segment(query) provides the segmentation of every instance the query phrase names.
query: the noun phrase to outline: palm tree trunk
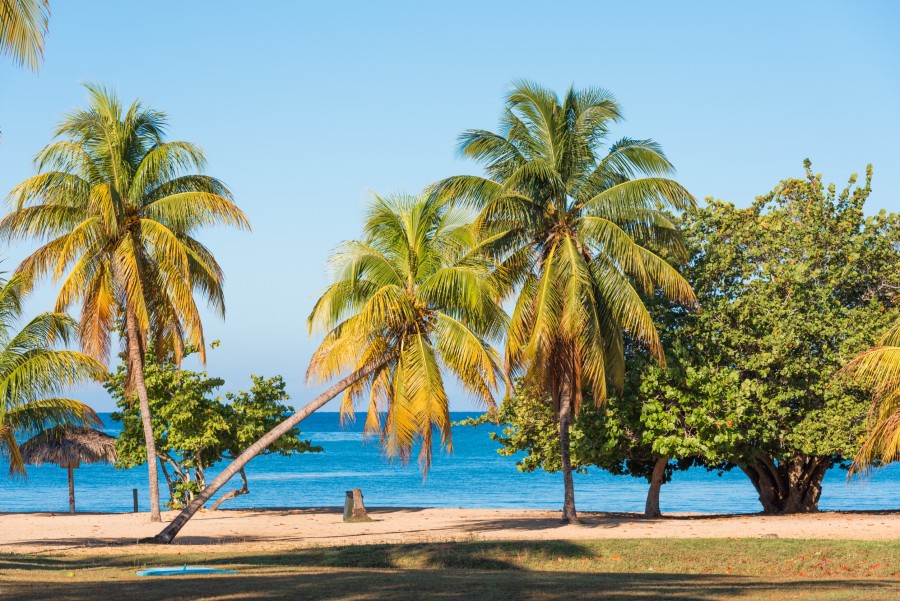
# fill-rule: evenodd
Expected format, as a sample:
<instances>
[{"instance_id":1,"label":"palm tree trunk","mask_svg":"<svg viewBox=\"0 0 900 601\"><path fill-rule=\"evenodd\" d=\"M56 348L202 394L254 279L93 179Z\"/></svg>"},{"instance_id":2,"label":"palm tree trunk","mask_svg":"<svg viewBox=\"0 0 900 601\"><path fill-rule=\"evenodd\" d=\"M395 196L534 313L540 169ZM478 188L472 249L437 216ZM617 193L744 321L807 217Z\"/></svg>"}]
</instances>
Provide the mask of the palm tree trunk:
<instances>
[{"instance_id":1,"label":"palm tree trunk","mask_svg":"<svg viewBox=\"0 0 900 601\"><path fill-rule=\"evenodd\" d=\"M69 512L73 514L76 512L75 507L74 484L74 470L71 464L67 466L68 476L69 502Z\"/></svg>"},{"instance_id":2,"label":"palm tree trunk","mask_svg":"<svg viewBox=\"0 0 900 601\"><path fill-rule=\"evenodd\" d=\"M148 397L143 373L144 361L136 319L133 310L130 306L126 306L126 330L129 365L129 373L137 393L146 446L151 510L151 522L161 522L159 499L158 463Z\"/></svg>"},{"instance_id":3,"label":"palm tree trunk","mask_svg":"<svg viewBox=\"0 0 900 601\"><path fill-rule=\"evenodd\" d=\"M344 378L329 388L299 410L284 420L245 450L235 459L206 487L181 512L173 521L154 537L143 539L139 542L166 544L172 542L182 528L212 496L236 474L246 466L248 462L261 453L279 438L348 387L367 376L395 357L396 352L391 352Z\"/></svg>"},{"instance_id":4,"label":"palm tree trunk","mask_svg":"<svg viewBox=\"0 0 900 601\"><path fill-rule=\"evenodd\" d=\"M579 524L575 506L574 485L571 461L570 428L573 412L572 385L567 378L561 388L559 414L559 433L561 457L561 465L564 481L564 502L561 523L566 524Z\"/></svg>"}]
</instances>

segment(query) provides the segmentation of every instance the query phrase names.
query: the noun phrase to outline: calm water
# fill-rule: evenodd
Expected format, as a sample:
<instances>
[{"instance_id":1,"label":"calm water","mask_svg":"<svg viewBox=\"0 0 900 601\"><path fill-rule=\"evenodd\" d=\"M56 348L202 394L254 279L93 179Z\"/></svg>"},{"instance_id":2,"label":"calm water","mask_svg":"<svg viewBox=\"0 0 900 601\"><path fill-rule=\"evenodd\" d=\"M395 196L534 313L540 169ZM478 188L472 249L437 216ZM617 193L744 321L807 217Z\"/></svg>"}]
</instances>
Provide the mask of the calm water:
<instances>
[{"instance_id":1,"label":"calm water","mask_svg":"<svg viewBox=\"0 0 900 601\"><path fill-rule=\"evenodd\" d=\"M343 505L344 491L356 487L362 488L368 506L411 506L555 509L561 507L562 481L561 474L518 473L514 459L496 454L497 444L488 438L489 426L454 428L454 453L437 453L430 473L424 483L416 465L401 466L384 458L375 440L363 441L361 422L341 428L336 413L317 413L301 424L303 436L324 447L324 453L295 455L291 457L271 456L255 458L246 469L251 493L228 502L222 507L298 507ZM676 473L674 480L663 487L661 502L662 511L721 512L754 512L760 509L754 489L745 476L737 470L720 476L698 469ZM132 488L138 488L141 510L149 510L145 467L119 471L108 465L86 465L75 471L77 509L84 511L132 511ZM826 477L820 505L822 509L900 509L900 466L895 465L880 471L866 480L847 484L844 471L832 470ZM67 471L53 466L29 467L27 481L0 478L0 511L67 511ZM593 470L586 474L575 474L576 498L579 509L603 511L642 511L647 487L644 480ZM103 413L108 434L116 435L120 428ZM473 414L453 414L454 421ZM209 479L217 472L211 469Z\"/></svg>"}]
</instances>

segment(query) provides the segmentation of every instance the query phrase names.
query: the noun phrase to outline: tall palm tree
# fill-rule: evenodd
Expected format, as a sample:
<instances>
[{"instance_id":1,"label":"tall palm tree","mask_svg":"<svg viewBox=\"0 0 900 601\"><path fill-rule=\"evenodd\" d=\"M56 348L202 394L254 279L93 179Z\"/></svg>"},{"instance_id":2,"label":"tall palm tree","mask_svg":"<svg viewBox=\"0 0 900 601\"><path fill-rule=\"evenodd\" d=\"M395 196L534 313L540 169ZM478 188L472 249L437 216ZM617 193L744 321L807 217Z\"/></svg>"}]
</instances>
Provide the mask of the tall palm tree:
<instances>
[{"instance_id":1,"label":"tall palm tree","mask_svg":"<svg viewBox=\"0 0 900 601\"><path fill-rule=\"evenodd\" d=\"M563 523L576 522L568 429L581 401L583 386L590 386L598 403L605 401L607 380L620 386L624 376L624 333L643 344L663 363L663 354L655 327L640 295L659 291L684 304L693 304L696 299L688 283L651 248L685 256L678 229L662 210L692 207L694 199L679 183L665 177L673 172L672 165L654 141L623 138L605 147L610 125L622 118L619 106L609 93L601 89L569 90L562 100L550 91L530 82L517 82L508 95L499 133L472 129L460 135L459 153L483 164L487 176L456 176L433 185L433 196L480 210L475 225L499 264L496 280L505 283L504 298L517 296L511 318L505 358L509 373L526 372L528 379L549 392L559 416L559 433L565 489Z\"/></svg>"},{"instance_id":2,"label":"tall palm tree","mask_svg":"<svg viewBox=\"0 0 900 601\"><path fill-rule=\"evenodd\" d=\"M380 434L387 452L404 460L410 458L414 444L421 443L419 461L426 471L431 461L433 434L436 430L443 445L451 447L449 412L442 367L455 376L469 393L488 406L494 406L493 392L502 373L501 357L488 343L502 335L505 315L495 301L496 292L491 275L493 265L481 255L465 211L446 208L432 198L397 196L375 199L365 221L363 240L346 243L333 254L334 281L316 303L308 320L310 331L327 331L308 368L308 377L315 383L350 373L254 443L214 479L152 542L171 542L187 521L234 475L263 449L342 392L342 413L351 413L356 399L367 398L366 431Z\"/></svg>"},{"instance_id":3,"label":"tall palm tree","mask_svg":"<svg viewBox=\"0 0 900 601\"><path fill-rule=\"evenodd\" d=\"M49 0L0 0L0 55L9 56L15 64L36 72L40 67L43 59L45 37L47 33L50 13Z\"/></svg>"},{"instance_id":4,"label":"tall palm tree","mask_svg":"<svg viewBox=\"0 0 900 601\"><path fill-rule=\"evenodd\" d=\"M872 420L867 438L854 460L850 473L862 471L870 467L876 462L889 463L900 459L900 323L886 333L880 341L880 345L858 355L842 370L873 390L874 394L871 416Z\"/></svg>"},{"instance_id":5,"label":"tall palm tree","mask_svg":"<svg viewBox=\"0 0 900 601\"><path fill-rule=\"evenodd\" d=\"M79 352L55 349L58 342L68 343L77 325L68 315L57 313L41 313L17 331L12 330L14 323L21 318L23 297L30 287L27 276L19 274L11 277L8 281L0 279L0 399L0 455L9 459L11 474L25 475L25 466L19 452L17 437L27 437L57 426L84 425L100 425L100 420L94 411L81 402L59 396L68 388L92 380L105 378L107 372L99 362Z\"/></svg>"},{"instance_id":6,"label":"tall palm tree","mask_svg":"<svg viewBox=\"0 0 900 601\"><path fill-rule=\"evenodd\" d=\"M81 302L80 340L83 351L108 363L112 335L121 324L127 355L130 389L137 394L144 426L151 496L151 520L160 521L156 454L143 371L144 352L148 339L180 358L185 340L200 350L200 357L205 361L203 329L194 294L204 298L215 313L224 317L223 272L210 251L193 237L200 228L210 225L228 225L249 230L247 218L234 203L228 188L219 180L200 174L206 163L202 149L188 142L165 141L166 114L145 108L137 100L125 109L116 95L97 85L87 85L90 100L88 108L68 114L54 133L59 140L45 147L36 157L38 174L17 185L8 196L14 210L0 222L0 233L8 239L39 238L44 244L20 264L17 271L33 277L51 275L55 282L62 281L55 311L64 311L74 303Z\"/></svg>"}]
</instances>

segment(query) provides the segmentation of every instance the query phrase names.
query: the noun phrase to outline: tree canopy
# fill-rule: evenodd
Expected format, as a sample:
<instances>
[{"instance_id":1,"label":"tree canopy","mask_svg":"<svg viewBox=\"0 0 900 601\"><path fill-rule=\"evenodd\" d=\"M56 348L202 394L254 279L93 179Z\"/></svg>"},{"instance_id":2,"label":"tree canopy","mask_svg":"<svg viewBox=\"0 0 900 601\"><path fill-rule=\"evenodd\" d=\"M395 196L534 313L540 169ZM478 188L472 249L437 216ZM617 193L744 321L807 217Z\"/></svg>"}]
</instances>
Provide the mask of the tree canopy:
<instances>
[{"instance_id":1,"label":"tree canopy","mask_svg":"<svg viewBox=\"0 0 900 601\"><path fill-rule=\"evenodd\" d=\"M207 373L181 369L172 354L159 361L151 351L147 358L144 371L156 439L155 447L170 494L169 507L181 508L206 486L206 470L223 459L234 459L262 434L276 425L293 409L284 403L290 399L282 377L265 378L253 375L251 390L225 394L224 398L213 394L225 383L221 378L209 377ZM120 409L111 416L122 423L123 429L116 442L118 456L117 467L128 468L145 464L147 459L140 413L126 389L127 375L125 367L121 365L105 386ZM263 454L277 453L283 455L307 452L319 452L321 448L299 438L300 430L293 428L267 448ZM249 492L246 474L241 470L242 486L231 494L229 498Z\"/></svg>"},{"instance_id":2,"label":"tree canopy","mask_svg":"<svg viewBox=\"0 0 900 601\"><path fill-rule=\"evenodd\" d=\"M813 511L817 508L824 471L855 455L865 434L868 391L850 381L835 380L834 375L855 354L869 347L900 315L896 297L900 286L900 215L883 212L867 217L862 209L871 191L871 165L861 186L854 174L842 190L825 184L806 161L806 178L787 179L744 209L717 200L684 215L683 224L692 258L686 273L698 295L702 310L689 317L681 337L693 366L733 371L733 390L751 403L750 423L741 423L747 439L733 448L731 460L743 469L757 488L765 512Z\"/></svg>"}]
</instances>

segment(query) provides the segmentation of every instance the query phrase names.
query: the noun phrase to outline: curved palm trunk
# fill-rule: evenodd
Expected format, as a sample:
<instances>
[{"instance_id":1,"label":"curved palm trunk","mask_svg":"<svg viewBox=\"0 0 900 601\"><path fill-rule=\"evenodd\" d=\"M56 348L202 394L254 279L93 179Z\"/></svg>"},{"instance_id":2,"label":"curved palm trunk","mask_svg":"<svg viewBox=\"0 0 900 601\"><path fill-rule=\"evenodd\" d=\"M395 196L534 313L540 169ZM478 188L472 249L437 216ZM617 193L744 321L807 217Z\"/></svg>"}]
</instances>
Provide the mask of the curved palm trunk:
<instances>
[{"instance_id":1,"label":"curved palm trunk","mask_svg":"<svg viewBox=\"0 0 900 601\"><path fill-rule=\"evenodd\" d=\"M212 496L255 457L261 453L270 445L348 387L375 371L393 358L395 353L390 353L344 378L329 388L299 410L284 420L254 443L229 464L226 468L185 507L177 517L156 536L141 540L141 542L156 543L171 543L182 528Z\"/></svg>"},{"instance_id":2,"label":"curved palm trunk","mask_svg":"<svg viewBox=\"0 0 900 601\"><path fill-rule=\"evenodd\" d=\"M126 332L128 348L129 372L137 394L144 433L147 456L151 513L151 522L161 522L159 499L158 463L148 397L143 373L144 359L141 349L140 338L134 313L132 308L126 306Z\"/></svg>"}]
</instances>

